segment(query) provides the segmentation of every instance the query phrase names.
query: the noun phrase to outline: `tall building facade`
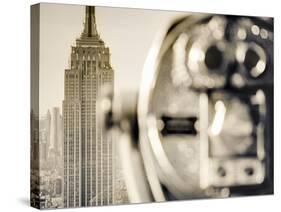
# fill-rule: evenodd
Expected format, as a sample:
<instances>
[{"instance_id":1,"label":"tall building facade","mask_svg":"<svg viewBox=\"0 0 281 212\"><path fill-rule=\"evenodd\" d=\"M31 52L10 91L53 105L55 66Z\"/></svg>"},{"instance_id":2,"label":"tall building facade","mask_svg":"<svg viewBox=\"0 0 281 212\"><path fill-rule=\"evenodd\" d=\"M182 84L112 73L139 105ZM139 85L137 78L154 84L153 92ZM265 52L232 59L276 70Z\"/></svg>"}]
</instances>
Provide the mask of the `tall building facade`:
<instances>
[{"instance_id":1,"label":"tall building facade","mask_svg":"<svg viewBox=\"0 0 281 212\"><path fill-rule=\"evenodd\" d=\"M51 164L51 166L50 167L58 169L61 174L62 161L62 157L63 135L63 125L62 116L60 113L60 108L54 106L51 110L50 129L49 136L48 155L48 159Z\"/></svg>"},{"instance_id":2,"label":"tall building facade","mask_svg":"<svg viewBox=\"0 0 281 212\"><path fill-rule=\"evenodd\" d=\"M107 205L113 203L114 185L114 176L112 152L113 150L111 138L106 138L97 117L98 110L97 103L97 98L101 90L101 86L106 83L110 83L113 87L113 71L110 64L110 54L109 50L101 39L97 31L94 7L87 6L86 9L84 28L80 38L76 39L76 45L71 48L71 59L70 68L65 70L65 80L63 109L64 143L64 184L63 188L64 196L64 207L92 206L97 205Z\"/></svg>"}]
</instances>

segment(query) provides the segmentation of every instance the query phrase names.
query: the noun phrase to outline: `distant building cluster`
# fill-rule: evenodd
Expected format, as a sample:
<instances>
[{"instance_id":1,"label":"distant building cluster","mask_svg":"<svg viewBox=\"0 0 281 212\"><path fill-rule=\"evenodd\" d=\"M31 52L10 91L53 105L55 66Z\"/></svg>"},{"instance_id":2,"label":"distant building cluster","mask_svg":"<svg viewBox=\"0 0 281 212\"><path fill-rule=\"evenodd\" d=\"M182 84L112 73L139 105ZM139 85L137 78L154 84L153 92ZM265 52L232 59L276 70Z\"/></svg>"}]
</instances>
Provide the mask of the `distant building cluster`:
<instances>
[{"instance_id":1,"label":"distant building cluster","mask_svg":"<svg viewBox=\"0 0 281 212\"><path fill-rule=\"evenodd\" d=\"M31 161L32 159L31 168L31 188L32 204L41 206L39 208L59 208L63 207L63 198L62 193L63 187L63 156L62 152L63 142L63 132L62 117L58 108L54 107L56 108L52 108L51 112L48 110L46 115L42 117L36 117L33 113L31 118L32 140L32 144L33 146L31 154Z\"/></svg>"}]
</instances>

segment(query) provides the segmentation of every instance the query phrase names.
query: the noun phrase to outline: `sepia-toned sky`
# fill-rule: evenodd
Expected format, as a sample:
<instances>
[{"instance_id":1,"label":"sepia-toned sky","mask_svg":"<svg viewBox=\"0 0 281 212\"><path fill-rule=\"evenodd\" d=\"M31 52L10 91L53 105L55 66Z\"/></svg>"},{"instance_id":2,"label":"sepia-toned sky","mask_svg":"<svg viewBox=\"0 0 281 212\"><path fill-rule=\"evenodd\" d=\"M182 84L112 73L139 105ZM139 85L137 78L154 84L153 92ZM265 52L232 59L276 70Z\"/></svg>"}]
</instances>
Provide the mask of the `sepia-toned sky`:
<instances>
[{"instance_id":1,"label":"sepia-toned sky","mask_svg":"<svg viewBox=\"0 0 281 212\"><path fill-rule=\"evenodd\" d=\"M110 48L111 56L111 64L114 70L115 84L115 90L135 89L139 86L142 68L152 42L158 30L173 18L183 14L182 13L174 12L151 10L103 7L96 7L96 18L98 32L105 43ZM75 39L79 37L82 32L85 12L85 6L60 4L49 4L43 3L40 9L40 106L40 115L44 115L51 107L58 107L62 108L62 104L64 88L64 70L68 68L71 46L75 45Z\"/></svg>"}]
</instances>

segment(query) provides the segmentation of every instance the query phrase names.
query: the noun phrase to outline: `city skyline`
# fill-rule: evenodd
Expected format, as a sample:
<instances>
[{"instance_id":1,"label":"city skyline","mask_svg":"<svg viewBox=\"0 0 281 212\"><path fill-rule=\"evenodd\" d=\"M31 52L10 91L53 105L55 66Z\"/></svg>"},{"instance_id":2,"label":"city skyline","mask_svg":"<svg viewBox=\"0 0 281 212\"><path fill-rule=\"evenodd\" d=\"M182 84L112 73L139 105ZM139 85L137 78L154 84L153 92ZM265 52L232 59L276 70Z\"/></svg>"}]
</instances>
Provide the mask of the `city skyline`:
<instances>
[{"instance_id":1,"label":"city skyline","mask_svg":"<svg viewBox=\"0 0 281 212\"><path fill-rule=\"evenodd\" d=\"M63 182L63 141L62 118L59 108L55 107L49 109L40 117L36 116L36 114L32 113L31 118L32 139L31 160L31 204L37 207L44 208L62 208L63 206L62 190Z\"/></svg>"}]
</instances>

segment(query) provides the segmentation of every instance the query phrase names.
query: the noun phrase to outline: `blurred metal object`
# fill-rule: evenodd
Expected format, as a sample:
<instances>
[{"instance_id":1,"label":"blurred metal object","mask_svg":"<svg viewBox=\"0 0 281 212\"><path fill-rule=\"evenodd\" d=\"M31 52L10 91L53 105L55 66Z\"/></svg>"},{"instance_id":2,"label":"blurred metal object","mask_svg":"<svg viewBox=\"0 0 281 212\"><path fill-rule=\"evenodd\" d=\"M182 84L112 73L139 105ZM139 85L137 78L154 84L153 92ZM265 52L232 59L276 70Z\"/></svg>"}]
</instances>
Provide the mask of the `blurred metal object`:
<instances>
[{"instance_id":1,"label":"blurred metal object","mask_svg":"<svg viewBox=\"0 0 281 212\"><path fill-rule=\"evenodd\" d=\"M273 25L271 19L217 15L198 15L194 14L183 18L169 25L154 42L144 67L141 85L137 94L131 95L118 95L106 94L101 101L108 101L112 108L104 110L106 128L120 132L116 142L124 147L124 136L129 147L123 154L124 174L131 202L163 201L167 200L210 197L223 197L247 194L264 194L273 192ZM131 153L138 155L136 161L131 158Z\"/></svg>"}]
</instances>

